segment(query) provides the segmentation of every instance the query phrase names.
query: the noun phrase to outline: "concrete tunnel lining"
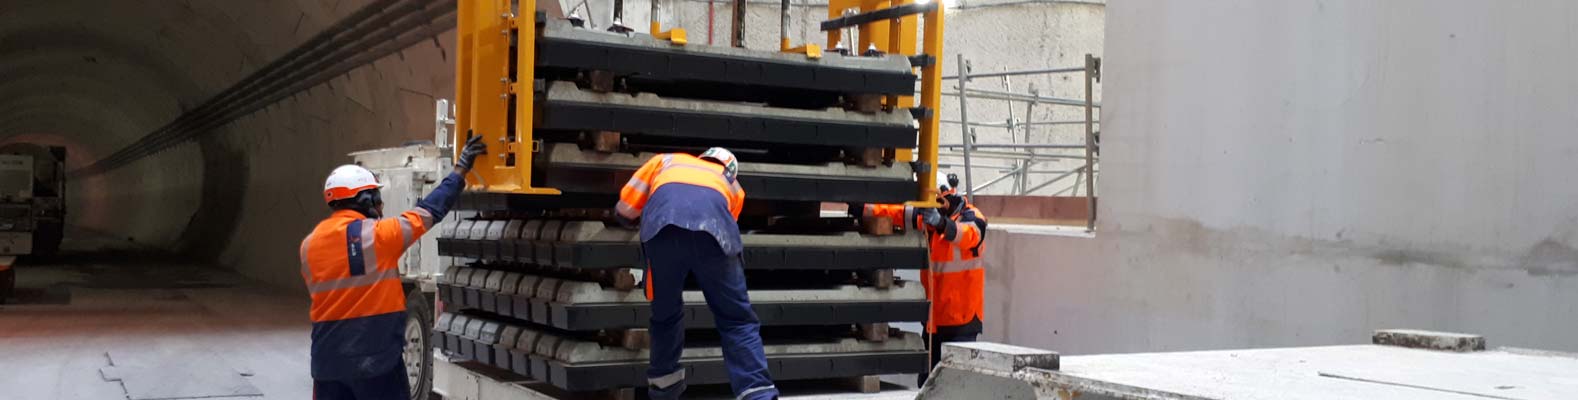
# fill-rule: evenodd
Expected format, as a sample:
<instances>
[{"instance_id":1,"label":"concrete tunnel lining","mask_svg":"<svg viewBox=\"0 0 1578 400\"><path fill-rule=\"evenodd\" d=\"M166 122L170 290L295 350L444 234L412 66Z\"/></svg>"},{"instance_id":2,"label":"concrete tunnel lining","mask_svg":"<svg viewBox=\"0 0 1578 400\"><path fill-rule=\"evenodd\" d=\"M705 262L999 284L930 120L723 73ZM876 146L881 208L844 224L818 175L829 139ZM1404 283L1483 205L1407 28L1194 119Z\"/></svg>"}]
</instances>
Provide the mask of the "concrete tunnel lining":
<instances>
[{"instance_id":1,"label":"concrete tunnel lining","mask_svg":"<svg viewBox=\"0 0 1578 400\"><path fill-rule=\"evenodd\" d=\"M152 2L148 3L73 1L38 2L8 1L0 3L0 77L0 142L33 141L69 147L68 170L80 168L150 133L368 2L306 0L281 2ZM257 204L292 204L291 221L311 221L325 211L314 202L320 172L345 161L344 154L352 149L399 142L421 134L384 137L384 131L406 131L395 127L428 119L403 117L404 111L430 112L434 86L450 87L446 61L435 64L445 77L407 86L404 92L373 94L373 80L385 79L383 71L369 78L356 70L215 130L209 137L176 146L120 169L69 182L68 221L77 231L105 234L118 246L176 252L211 260L226 252L255 255L237 258L256 261L256 255L279 253L280 258L264 256L276 265L290 258L294 245L252 249L256 241L232 239L242 222L242 209ZM247 190L256 175L253 164L273 174L286 170L292 183L287 190L267 182L262 191ZM311 227L303 222L268 230L264 236L294 237ZM394 64L380 61L391 74L411 77L413 69L394 54ZM260 157L250 152L261 146L292 149ZM399 124L366 117L375 109ZM379 110L377 95L397 100ZM276 284L294 285L293 280L264 278ZM260 197L274 201L246 201L245 196ZM254 269L266 276L272 267Z\"/></svg>"}]
</instances>

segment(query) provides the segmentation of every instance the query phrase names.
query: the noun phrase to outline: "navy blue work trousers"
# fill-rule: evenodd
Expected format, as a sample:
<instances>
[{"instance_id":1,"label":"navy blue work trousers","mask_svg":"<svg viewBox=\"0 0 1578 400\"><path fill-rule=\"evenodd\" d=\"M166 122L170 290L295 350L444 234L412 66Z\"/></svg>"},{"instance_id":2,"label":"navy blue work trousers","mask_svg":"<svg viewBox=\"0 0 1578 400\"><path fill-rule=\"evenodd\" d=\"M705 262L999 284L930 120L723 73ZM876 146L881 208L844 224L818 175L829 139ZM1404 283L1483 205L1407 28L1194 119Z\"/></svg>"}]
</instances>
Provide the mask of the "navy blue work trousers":
<instances>
[{"instance_id":1,"label":"navy blue work trousers","mask_svg":"<svg viewBox=\"0 0 1578 400\"><path fill-rule=\"evenodd\" d=\"M408 400L410 397L407 371L403 363L399 363L388 372L364 379L336 380L313 380L313 400Z\"/></svg>"},{"instance_id":2,"label":"navy blue work trousers","mask_svg":"<svg viewBox=\"0 0 1578 400\"><path fill-rule=\"evenodd\" d=\"M647 278L652 286L652 297L650 325L651 355L648 373L649 393L653 399L677 399L685 388L684 380L685 372L679 362L684 346L683 305L682 294L687 276L693 274L704 295L722 339L722 351L732 391L737 398L752 400L777 398L778 394L769 374L759 332L760 323L749 302L742 264L738 255L726 255L710 233L667 226L642 245L649 267Z\"/></svg>"}]
</instances>

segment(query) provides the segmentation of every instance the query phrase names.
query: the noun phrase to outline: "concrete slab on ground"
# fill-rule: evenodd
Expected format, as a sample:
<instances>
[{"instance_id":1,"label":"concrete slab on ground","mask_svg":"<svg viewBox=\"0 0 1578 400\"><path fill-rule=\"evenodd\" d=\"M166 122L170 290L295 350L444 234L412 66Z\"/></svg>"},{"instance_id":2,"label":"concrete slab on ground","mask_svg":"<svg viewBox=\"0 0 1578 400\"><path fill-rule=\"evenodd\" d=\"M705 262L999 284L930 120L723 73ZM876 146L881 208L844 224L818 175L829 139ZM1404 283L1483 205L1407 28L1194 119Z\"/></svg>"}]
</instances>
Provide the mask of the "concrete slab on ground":
<instances>
[{"instance_id":1,"label":"concrete slab on ground","mask_svg":"<svg viewBox=\"0 0 1578 400\"><path fill-rule=\"evenodd\" d=\"M1062 357L1061 371L1026 370L1060 387L1076 387L1088 392L1130 393L1141 399L1211 398L1216 399L1320 399L1351 398L1419 399L1578 399L1578 355L1500 350L1476 352L1448 352L1373 345L1075 356Z\"/></svg>"},{"instance_id":2,"label":"concrete slab on ground","mask_svg":"<svg viewBox=\"0 0 1578 400\"><path fill-rule=\"evenodd\" d=\"M210 384L238 388L222 398L259 399L303 399L312 397L309 367L310 327L306 294L267 287L216 267L138 261L134 258L123 258L111 265L99 261L19 266L18 286L35 290L69 292L68 300L59 304L0 305L0 372L1 399L119 400L220 392L222 388L190 386L181 389L149 376L169 378L179 371ZM160 369L146 374L116 367Z\"/></svg>"},{"instance_id":3,"label":"concrete slab on ground","mask_svg":"<svg viewBox=\"0 0 1578 400\"><path fill-rule=\"evenodd\" d=\"M245 378L252 373L235 371L222 364L213 362L213 354L196 353L174 360L164 360L156 365L114 365L103 367L99 371L104 381L119 382L128 400L164 400L248 397L261 397L264 393ZM107 361L114 362L113 355L108 355Z\"/></svg>"}]
</instances>

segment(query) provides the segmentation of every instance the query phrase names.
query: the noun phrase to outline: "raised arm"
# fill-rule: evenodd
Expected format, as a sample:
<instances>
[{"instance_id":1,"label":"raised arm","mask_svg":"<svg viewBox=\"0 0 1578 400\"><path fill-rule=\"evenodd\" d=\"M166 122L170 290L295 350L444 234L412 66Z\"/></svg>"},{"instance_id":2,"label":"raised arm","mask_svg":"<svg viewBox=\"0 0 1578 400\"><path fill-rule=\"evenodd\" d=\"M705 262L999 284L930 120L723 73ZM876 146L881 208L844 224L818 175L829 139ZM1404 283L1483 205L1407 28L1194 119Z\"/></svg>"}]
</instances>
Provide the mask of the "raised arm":
<instances>
[{"instance_id":1,"label":"raised arm","mask_svg":"<svg viewBox=\"0 0 1578 400\"><path fill-rule=\"evenodd\" d=\"M470 171L476 157L486 153L486 146L479 135L468 139L454 168L433 190L417 203L415 207L393 218L378 219L373 228L374 238L380 257L398 257L421 236L442 220L453 207L465 185L464 175Z\"/></svg>"}]
</instances>

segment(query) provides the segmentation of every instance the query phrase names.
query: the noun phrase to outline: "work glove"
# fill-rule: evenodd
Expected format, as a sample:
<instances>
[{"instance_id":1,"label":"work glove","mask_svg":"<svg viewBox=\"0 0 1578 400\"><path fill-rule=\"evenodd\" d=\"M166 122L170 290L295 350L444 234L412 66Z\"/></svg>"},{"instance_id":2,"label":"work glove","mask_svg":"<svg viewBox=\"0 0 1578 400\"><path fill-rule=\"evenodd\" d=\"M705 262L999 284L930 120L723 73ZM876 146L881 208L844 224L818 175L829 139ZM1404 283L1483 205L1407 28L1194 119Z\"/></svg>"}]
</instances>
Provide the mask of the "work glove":
<instances>
[{"instance_id":1,"label":"work glove","mask_svg":"<svg viewBox=\"0 0 1578 400\"><path fill-rule=\"evenodd\" d=\"M456 168L463 171L470 171L474 164L476 158L487 153L487 146L483 143L481 135L475 135L467 139L456 163Z\"/></svg>"},{"instance_id":2,"label":"work glove","mask_svg":"<svg viewBox=\"0 0 1578 400\"><path fill-rule=\"evenodd\" d=\"M917 210L919 222L923 225L931 228L937 232L943 232L947 226L948 220L942 216L938 210L934 208L925 208Z\"/></svg>"}]
</instances>

